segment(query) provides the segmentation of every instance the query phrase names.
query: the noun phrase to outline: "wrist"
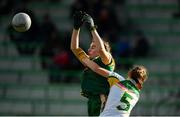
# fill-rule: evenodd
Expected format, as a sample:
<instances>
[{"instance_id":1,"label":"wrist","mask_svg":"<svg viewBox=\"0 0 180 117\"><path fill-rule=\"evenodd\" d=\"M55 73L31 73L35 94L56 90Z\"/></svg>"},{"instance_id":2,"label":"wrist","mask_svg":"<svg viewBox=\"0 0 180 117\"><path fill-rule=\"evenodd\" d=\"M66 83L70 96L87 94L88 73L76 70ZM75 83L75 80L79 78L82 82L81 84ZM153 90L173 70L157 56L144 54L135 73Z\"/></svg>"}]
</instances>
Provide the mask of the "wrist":
<instances>
[{"instance_id":1,"label":"wrist","mask_svg":"<svg viewBox=\"0 0 180 117\"><path fill-rule=\"evenodd\" d=\"M114 77L118 78L120 76L118 74L112 71L110 71L108 77Z\"/></svg>"},{"instance_id":2,"label":"wrist","mask_svg":"<svg viewBox=\"0 0 180 117\"><path fill-rule=\"evenodd\" d=\"M90 27L90 31L95 31L97 29L97 25L93 25L95 26Z\"/></svg>"},{"instance_id":3,"label":"wrist","mask_svg":"<svg viewBox=\"0 0 180 117\"><path fill-rule=\"evenodd\" d=\"M80 31L80 28L74 28L76 27L72 28L76 31Z\"/></svg>"}]
</instances>

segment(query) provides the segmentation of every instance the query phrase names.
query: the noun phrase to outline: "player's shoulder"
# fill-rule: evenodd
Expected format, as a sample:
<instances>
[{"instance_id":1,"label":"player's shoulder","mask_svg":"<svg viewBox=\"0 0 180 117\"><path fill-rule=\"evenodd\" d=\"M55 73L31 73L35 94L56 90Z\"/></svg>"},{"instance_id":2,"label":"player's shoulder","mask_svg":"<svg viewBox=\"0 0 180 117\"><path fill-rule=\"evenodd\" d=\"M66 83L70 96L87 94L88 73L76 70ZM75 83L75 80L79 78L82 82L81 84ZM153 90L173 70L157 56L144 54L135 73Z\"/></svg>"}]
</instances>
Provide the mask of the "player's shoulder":
<instances>
[{"instance_id":1,"label":"player's shoulder","mask_svg":"<svg viewBox=\"0 0 180 117\"><path fill-rule=\"evenodd\" d=\"M110 62L106 65L113 67L115 67L115 60L112 56L111 54Z\"/></svg>"},{"instance_id":2,"label":"player's shoulder","mask_svg":"<svg viewBox=\"0 0 180 117\"><path fill-rule=\"evenodd\" d=\"M112 78L113 77L119 80L120 81L126 80L124 77L116 72L111 72L108 77L108 78Z\"/></svg>"}]
</instances>

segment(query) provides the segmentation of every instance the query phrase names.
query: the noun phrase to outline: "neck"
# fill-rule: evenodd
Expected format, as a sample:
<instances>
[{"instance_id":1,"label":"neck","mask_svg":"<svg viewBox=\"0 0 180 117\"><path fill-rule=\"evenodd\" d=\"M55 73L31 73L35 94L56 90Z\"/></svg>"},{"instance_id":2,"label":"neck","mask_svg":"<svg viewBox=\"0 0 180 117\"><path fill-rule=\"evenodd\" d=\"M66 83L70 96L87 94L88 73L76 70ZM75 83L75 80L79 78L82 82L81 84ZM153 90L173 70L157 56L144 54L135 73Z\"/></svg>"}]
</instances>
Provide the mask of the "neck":
<instances>
[{"instance_id":1,"label":"neck","mask_svg":"<svg viewBox=\"0 0 180 117\"><path fill-rule=\"evenodd\" d=\"M133 79L130 79L130 80L140 91L142 88L142 87L139 83L135 83L137 82Z\"/></svg>"},{"instance_id":2,"label":"neck","mask_svg":"<svg viewBox=\"0 0 180 117\"><path fill-rule=\"evenodd\" d=\"M140 90L142 89L142 85L138 83L136 83L136 87Z\"/></svg>"}]
</instances>

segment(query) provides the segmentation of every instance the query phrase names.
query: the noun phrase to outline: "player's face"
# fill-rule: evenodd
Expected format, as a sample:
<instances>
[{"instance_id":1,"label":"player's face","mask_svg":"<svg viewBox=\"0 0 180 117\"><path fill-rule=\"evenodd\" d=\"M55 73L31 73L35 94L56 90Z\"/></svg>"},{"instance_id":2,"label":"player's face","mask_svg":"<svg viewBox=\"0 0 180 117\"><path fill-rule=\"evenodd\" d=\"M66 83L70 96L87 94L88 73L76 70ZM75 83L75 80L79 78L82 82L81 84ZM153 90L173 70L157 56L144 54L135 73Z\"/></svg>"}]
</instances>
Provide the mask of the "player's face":
<instances>
[{"instance_id":1,"label":"player's face","mask_svg":"<svg viewBox=\"0 0 180 117\"><path fill-rule=\"evenodd\" d=\"M92 42L88 50L88 54L90 57L91 58L97 57L98 56L98 52L97 47L94 42Z\"/></svg>"}]
</instances>

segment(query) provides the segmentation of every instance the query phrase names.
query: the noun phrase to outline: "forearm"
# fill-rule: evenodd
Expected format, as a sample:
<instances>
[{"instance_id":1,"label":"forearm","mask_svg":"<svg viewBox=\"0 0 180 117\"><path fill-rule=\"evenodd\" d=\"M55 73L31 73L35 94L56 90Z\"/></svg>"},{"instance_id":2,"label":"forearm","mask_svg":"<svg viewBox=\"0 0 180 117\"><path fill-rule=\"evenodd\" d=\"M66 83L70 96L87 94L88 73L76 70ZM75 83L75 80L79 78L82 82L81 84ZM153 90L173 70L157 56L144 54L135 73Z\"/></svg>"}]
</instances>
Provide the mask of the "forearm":
<instances>
[{"instance_id":1,"label":"forearm","mask_svg":"<svg viewBox=\"0 0 180 117\"><path fill-rule=\"evenodd\" d=\"M103 41L96 30L92 30L91 33L93 37L95 43L96 43L99 53L99 54L101 58L103 63L105 64L109 64L111 60L111 55L110 54L106 49Z\"/></svg>"},{"instance_id":2,"label":"forearm","mask_svg":"<svg viewBox=\"0 0 180 117\"><path fill-rule=\"evenodd\" d=\"M91 60L87 58L83 58L82 61L85 65L93 71L100 75L104 77L108 77L110 73L111 72L101 67L97 64Z\"/></svg>"},{"instance_id":3,"label":"forearm","mask_svg":"<svg viewBox=\"0 0 180 117\"><path fill-rule=\"evenodd\" d=\"M81 63L90 68L91 70L104 77L108 77L110 73L111 72L107 70L103 68L102 68L97 64L93 61L89 59L89 56L80 48L72 50L75 55Z\"/></svg>"},{"instance_id":4,"label":"forearm","mask_svg":"<svg viewBox=\"0 0 180 117\"><path fill-rule=\"evenodd\" d=\"M101 50L105 50L104 43L100 36L99 35L97 31L98 30L92 30L91 33L93 37L94 41L98 46L98 49Z\"/></svg>"},{"instance_id":5,"label":"forearm","mask_svg":"<svg viewBox=\"0 0 180 117\"><path fill-rule=\"evenodd\" d=\"M71 39L71 50L78 49L79 47L79 37L80 29L76 30L77 29L73 29Z\"/></svg>"}]
</instances>

